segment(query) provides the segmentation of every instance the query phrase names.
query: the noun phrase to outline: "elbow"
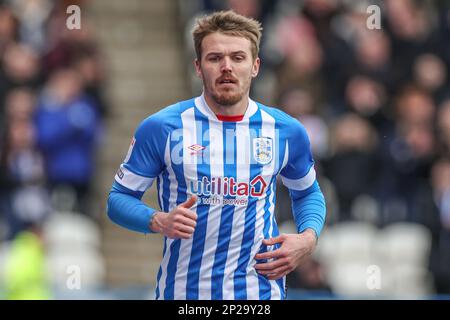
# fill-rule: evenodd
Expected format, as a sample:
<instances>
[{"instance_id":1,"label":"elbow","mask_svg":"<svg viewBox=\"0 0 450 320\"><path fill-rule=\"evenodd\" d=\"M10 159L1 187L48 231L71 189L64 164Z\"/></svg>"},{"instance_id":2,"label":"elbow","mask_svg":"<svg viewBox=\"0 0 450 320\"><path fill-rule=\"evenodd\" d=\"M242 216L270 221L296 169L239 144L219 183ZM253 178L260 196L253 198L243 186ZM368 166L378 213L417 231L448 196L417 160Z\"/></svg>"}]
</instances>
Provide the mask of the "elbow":
<instances>
[{"instance_id":1,"label":"elbow","mask_svg":"<svg viewBox=\"0 0 450 320\"><path fill-rule=\"evenodd\" d=\"M109 194L107 202L106 211L108 217L112 222L116 223L116 219L114 212L114 191L111 191Z\"/></svg>"}]
</instances>

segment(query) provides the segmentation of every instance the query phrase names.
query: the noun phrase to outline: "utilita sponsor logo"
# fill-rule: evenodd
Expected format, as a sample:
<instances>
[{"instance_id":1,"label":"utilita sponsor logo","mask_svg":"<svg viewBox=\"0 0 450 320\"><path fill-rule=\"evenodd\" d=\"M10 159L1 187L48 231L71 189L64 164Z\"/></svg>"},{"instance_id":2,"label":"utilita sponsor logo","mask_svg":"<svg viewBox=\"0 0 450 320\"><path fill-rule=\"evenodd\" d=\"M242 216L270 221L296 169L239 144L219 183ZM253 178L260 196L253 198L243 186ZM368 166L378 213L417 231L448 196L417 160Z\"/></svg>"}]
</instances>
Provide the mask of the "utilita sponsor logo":
<instances>
[{"instance_id":1,"label":"utilita sponsor logo","mask_svg":"<svg viewBox=\"0 0 450 320\"><path fill-rule=\"evenodd\" d=\"M237 182L234 177L213 177L210 181L207 177L203 177L201 181L191 181L190 186L191 192L198 195L209 196L215 195L232 196L246 196L259 197L263 195L266 189L267 184L262 177L258 175L249 182L251 183L243 182Z\"/></svg>"}]
</instances>

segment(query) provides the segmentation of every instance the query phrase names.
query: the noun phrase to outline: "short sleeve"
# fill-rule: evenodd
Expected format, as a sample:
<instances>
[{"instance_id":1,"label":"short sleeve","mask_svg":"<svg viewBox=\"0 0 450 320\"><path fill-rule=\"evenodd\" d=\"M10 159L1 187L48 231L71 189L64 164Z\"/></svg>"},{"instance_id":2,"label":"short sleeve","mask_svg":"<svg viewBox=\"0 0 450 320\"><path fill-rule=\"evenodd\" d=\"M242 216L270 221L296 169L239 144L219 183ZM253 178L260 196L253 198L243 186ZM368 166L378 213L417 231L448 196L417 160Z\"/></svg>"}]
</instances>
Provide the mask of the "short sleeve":
<instances>
[{"instance_id":1,"label":"short sleeve","mask_svg":"<svg viewBox=\"0 0 450 320\"><path fill-rule=\"evenodd\" d=\"M164 168L164 155L168 134L168 130L164 130L164 126L160 119L152 116L142 122L137 129L132 139L126 156L115 176L115 181L121 185L133 191L145 192L152 185L154 178L158 176Z\"/></svg>"},{"instance_id":2,"label":"short sleeve","mask_svg":"<svg viewBox=\"0 0 450 320\"><path fill-rule=\"evenodd\" d=\"M312 186L316 178L316 173L314 167L314 160L311 151L309 138L305 128L298 120L292 119L287 129L288 130L286 152L287 162L281 172L281 178L284 185L291 190L299 190L297 191L305 190Z\"/></svg>"}]
</instances>

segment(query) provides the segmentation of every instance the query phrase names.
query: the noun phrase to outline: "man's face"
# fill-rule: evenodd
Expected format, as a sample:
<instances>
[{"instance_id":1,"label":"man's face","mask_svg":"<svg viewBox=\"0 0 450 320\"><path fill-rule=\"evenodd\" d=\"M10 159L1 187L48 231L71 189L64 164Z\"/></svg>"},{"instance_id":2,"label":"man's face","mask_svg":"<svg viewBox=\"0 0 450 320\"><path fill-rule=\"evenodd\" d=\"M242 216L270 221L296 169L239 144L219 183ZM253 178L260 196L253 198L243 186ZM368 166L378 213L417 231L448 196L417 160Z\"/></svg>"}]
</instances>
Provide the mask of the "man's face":
<instances>
[{"instance_id":1,"label":"man's face","mask_svg":"<svg viewBox=\"0 0 450 320\"><path fill-rule=\"evenodd\" d=\"M206 95L210 96L217 103L223 106L232 106L248 95L252 78L258 74L260 62L259 58L253 59L251 51L251 41L243 37L231 36L216 32L205 37L202 42L202 52L201 61L196 60L195 63L197 73L203 82Z\"/></svg>"}]
</instances>

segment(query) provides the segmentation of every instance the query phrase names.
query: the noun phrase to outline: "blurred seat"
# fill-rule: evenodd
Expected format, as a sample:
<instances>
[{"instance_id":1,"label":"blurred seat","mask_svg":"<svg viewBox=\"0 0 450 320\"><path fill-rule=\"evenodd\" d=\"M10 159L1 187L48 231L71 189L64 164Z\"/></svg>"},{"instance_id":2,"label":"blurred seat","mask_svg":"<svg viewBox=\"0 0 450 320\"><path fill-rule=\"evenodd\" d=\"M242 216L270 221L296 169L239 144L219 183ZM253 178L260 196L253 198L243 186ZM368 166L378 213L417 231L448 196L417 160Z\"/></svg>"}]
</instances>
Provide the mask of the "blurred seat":
<instances>
[{"instance_id":1,"label":"blurred seat","mask_svg":"<svg viewBox=\"0 0 450 320\"><path fill-rule=\"evenodd\" d=\"M400 222L389 225L380 231L379 241L377 243L377 254L382 257L389 263L396 266L401 265L408 265L422 268L426 268L428 264L431 247L431 232L424 226L419 224L406 222Z\"/></svg>"},{"instance_id":2,"label":"blurred seat","mask_svg":"<svg viewBox=\"0 0 450 320\"><path fill-rule=\"evenodd\" d=\"M64 251L69 250L73 251L78 249L82 251L87 247L91 247L96 249L100 249L101 241L100 231L96 224L87 217L80 214L67 212L55 212L46 223L44 227L45 241L50 251L58 250L59 251Z\"/></svg>"},{"instance_id":3,"label":"blurred seat","mask_svg":"<svg viewBox=\"0 0 450 320\"><path fill-rule=\"evenodd\" d=\"M317 253L317 258L326 266L345 263L366 263L367 266L372 263L372 247L376 237L377 229L376 227L369 223L361 222L342 222L329 227L323 232L318 244Z\"/></svg>"},{"instance_id":4,"label":"blurred seat","mask_svg":"<svg viewBox=\"0 0 450 320\"><path fill-rule=\"evenodd\" d=\"M348 262L350 263L336 264L329 268L327 275L330 286L334 294L344 298L355 298L362 299L381 298L386 297L388 292L390 292L392 283L390 275L377 266L375 265L367 265L366 263Z\"/></svg>"},{"instance_id":5,"label":"blurred seat","mask_svg":"<svg viewBox=\"0 0 450 320\"><path fill-rule=\"evenodd\" d=\"M101 236L100 231L96 224L88 217L78 213L66 212L55 212L44 226L44 233L47 252L47 267L49 278L54 288L60 291L88 290L97 288L103 284L105 273L105 268L103 258L100 253L101 241Z\"/></svg>"},{"instance_id":6,"label":"blurred seat","mask_svg":"<svg viewBox=\"0 0 450 320\"><path fill-rule=\"evenodd\" d=\"M432 275L429 270L424 267L420 267L411 265L399 265L393 268L393 285L391 295L396 298L403 299L416 299L425 298L434 292Z\"/></svg>"},{"instance_id":7,"label":"blurred seat","mask_svg":"<svg viewBox=\"0 0 450 320\"><path fill-rule=\"evenodd\" d=\"M103 283L105 275L105 268L102 256L98 252L92 251L80 252L69 252L65 254L61 252L51 253L47 256L47 271L52 284L57 290L62 291L66 290L70 291L75 290L90 290L100 287Z\"/></svg>"}]
</instances>

